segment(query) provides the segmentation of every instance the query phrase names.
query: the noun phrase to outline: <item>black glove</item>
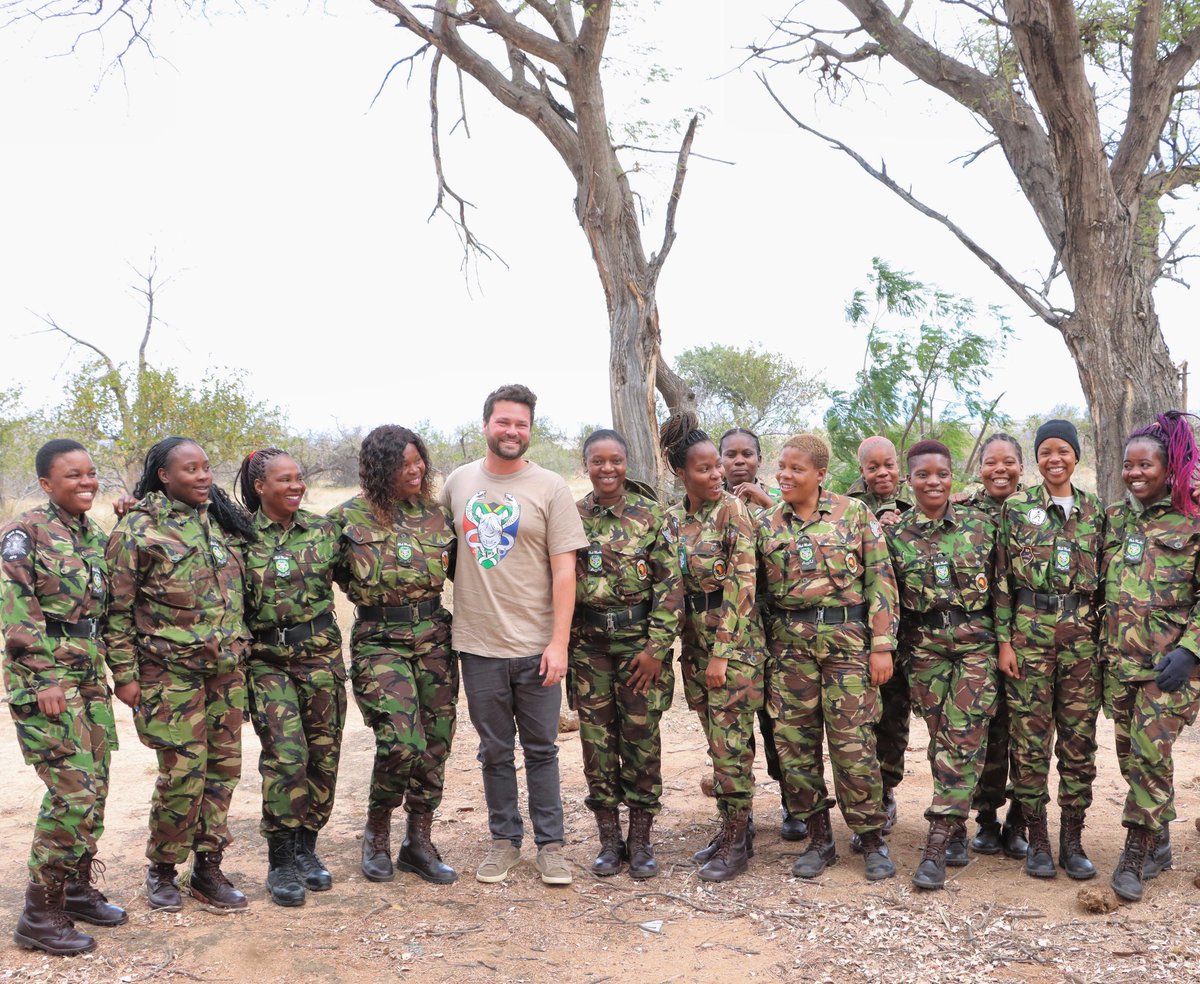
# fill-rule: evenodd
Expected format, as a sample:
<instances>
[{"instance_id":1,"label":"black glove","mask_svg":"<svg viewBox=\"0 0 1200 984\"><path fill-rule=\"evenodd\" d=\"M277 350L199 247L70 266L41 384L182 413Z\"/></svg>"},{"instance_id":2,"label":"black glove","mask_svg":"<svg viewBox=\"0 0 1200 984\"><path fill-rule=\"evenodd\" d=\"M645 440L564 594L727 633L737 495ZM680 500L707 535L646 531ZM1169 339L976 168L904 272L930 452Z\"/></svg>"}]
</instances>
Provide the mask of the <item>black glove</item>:
<instances>
[{"instance_id":1,"label":"black glove","mask_svg":"<svg viewBox=\"0 0 1200 984\"><path fill-rule=\"evenodd\" d=\"M1156 672L1155 684L1164 692L1175 692L1183 687L1200 661L1195 655L1185 648L1176 648L1161 659L1154 668Z\"/></svg>"}]
</instances>

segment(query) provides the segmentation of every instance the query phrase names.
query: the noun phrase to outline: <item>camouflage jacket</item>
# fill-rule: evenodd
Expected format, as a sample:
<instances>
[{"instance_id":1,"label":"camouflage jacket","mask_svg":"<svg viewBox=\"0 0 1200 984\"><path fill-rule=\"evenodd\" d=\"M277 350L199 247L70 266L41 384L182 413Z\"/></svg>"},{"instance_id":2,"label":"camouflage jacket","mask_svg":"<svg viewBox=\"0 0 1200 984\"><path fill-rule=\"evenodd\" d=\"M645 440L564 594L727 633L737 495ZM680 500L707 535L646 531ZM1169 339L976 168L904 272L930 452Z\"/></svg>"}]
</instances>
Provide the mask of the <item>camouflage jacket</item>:
<instances>
[{"instance_id":1,"label":"camouflage jacket","mask_svg":"<svg viewBox=\"0 0 1200 984\"><path fill-rule=\"evenodd\" d=\"M302 509L296 512L291 524L286 528L273 521L260 509L253 520L259 538L245 547L246 621L251 632L308 622L334 610L332 579L338 548L338 539L332 522L327 518ZM309 651L340 647L340 631L335 623L303 643L303 648ZM277 660L290 654L291 648L254 641L252 654Z\"/></svg>"},{"instance_id":2,"label":"camouflage jacket","mask_svg":"<svg viewBox=\"0 0 1200 984\"><path fill-rule=\"evenodd\" d=\"M1200 656L1200 522L1176 512L1167 498L1145 507L1132 497L1107 509L1103 569L1105 607L1102 637L1107 663L1115 667L1119 680L1142 681L1155 677L1154 663L1178 646Z\"/></svg>"},{"instance_id":3,"label":"camouflage jacket","mask_svg":"<svg viewBox=\"0 0 1200 984\"><path fill-rule=\"evenodd\" d=\"M815 515L806 521L797 516L791 504L782 502L762 516L758 532L759 581L770 637L786 642L794 634L808 638L829 634L831 645L841 652L890 651L896 648L899 613L898 589L882 527L862 503L821 488ZM793 622L774 614L770 610L857 606L867 604L866 628L855 622L833 625Z\"/></svg>"},{"instance_id":4,"label":"camouflage jacket","mask_svg":"<svg viewBox=\"0 0 1200 984\"><path fill-rule=\"evenodd\" d=\"M173 501L161 492L152 492L132 507L113 532L105 551L111 578L111 600L105 637L109 661L117 685L137 680L142 661L202 674L224 673L234 669L246 652L249 637L244 618L244 545L209 519L207 502L195 508Z\"/></svg>"},{"instance_id":5,"label":"camouflage jacket","mask_svg":"<svg viewBox=\"0 0 1200 984\"><path fill-rule=\"evenodd\" d=\"M893 495L887 499L883 499L867 488L861 476L850 485L846 492L846 496L860 501L876 516L889 511L896 511L903 514L912 509L912 497L905 483L901 481Z\"/></svg>"},{"instance_id":6,"label":"camouflage jacket","mask_svg":"<svg viewBox=\"0 0 1200 984\"><path fill-rule=\"evenodd\" d=\"M996 606L996 630L999 641L1012 641L1014 633L1042 646L1052 644L1058 621L1072 618L1090 626L1096 623L1100 599L1100 568L1104 534L1104 509L1096 495L1074 487L1074 503L1069 517L1064 516L1062 508L1052 500L1044 483L1010 496L1003 504L998 545L998 580L1006 586L1010 607ZM1089 598L1088 604L1066 614L1018 605L1017 592L1021 589L1052 595L1080 594Z\"/></svg>"},{"instance_id":7,"label":"camouflage jacket","mask_svg":"<svg viewBox=\"0 0 1200 984\"><path fill-rule=\"evenodd\" d=\"M34 702L38 692L54 685L65 686L102 677L103 643L98 639L48 636L47 621L73 623L83 619L104 619L108 604L108 579L104 553L105 535L84 516L74 518L49 503L20 515L0 529L0 625L5 643L4 680L12 705Z\"/></svg>"},{"instance_id":8,"label":"camouflage jacket","mask_svg":"<svg viewBox=\"0 0 1200 984\"><path fill-rule=\"evenodd\" d=\"M1024 485L1018 484L1017 488L1008 500L997 500L987 493L986 488L981 486L972 491L967 500L966 504L978 509L988 515L999 528L1004 507L1007 501L1017 498L1026 491Z\"/></svg>"},{"instance_id":9,"label":"camouflage jacket","mask_svg":"<svg viewBox=\"0 0 1200 984\"><path fill-rule=\"evenodd\" d=\"M653 560L669 574L655 585L648 647L660 659L665 659L676 636L682 631L685 617L697 636L709 650L712 658L732 659L753 664L762 662L765 641L756 601L756 528L745 502L725 492L718 500L703 503L694 515L687 511L686 499L669 507ZM722 603L706 612L686 613L685 594L708 593L721 591Z\"/></svg>"},{"instance_id":10,"label":"camouflage jacket","mask_svg":"<svg viewBox=\"0 0 1200 984\"><path fill-rule=\"evenodd\" d=\"M440 598L444 583L452 573L456 554L456 536L449 511L437 502L398 503L395 522L386 526L376 518L365 498L360 495L332 509L328 515L338 539L338 555L334 568L334 578L354 604L362 606L400 606Z\"/></svg>"},{"instance_id":11,"label":"camouflage jacket","mask_svg":"<svg viewBox=\"0 0 1200 984\"><path fill-rule=\"evenodd\" d=\"M942 520L930 520L917 507L904 514L898 523L884 529L899 588L901 611L900 641L903 647L911 646L949 657L960 651L996 653L993 613L993 595L998 608L1009 605L1006 589L997 579L997 531L995 523L984 513L969 506L949 504ZM914 615L949 610L958 608L972 615L968 621L952 628L923 626Z\"/></svg>"}]
</instances>

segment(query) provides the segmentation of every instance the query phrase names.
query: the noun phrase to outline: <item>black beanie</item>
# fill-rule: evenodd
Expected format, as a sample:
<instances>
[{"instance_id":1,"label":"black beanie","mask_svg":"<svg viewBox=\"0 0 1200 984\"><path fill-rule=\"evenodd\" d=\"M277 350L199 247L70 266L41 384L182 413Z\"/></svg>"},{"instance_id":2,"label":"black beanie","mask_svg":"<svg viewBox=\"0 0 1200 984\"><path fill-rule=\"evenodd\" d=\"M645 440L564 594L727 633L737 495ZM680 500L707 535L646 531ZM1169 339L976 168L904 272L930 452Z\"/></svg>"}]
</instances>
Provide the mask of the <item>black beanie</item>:
<instances>
[{"instance_id":1,"label":"black beanie","mask_svg":"<svg viewBox=\"0 0 1200 984\"><path fill-rule=\"evenodd\" d=\"M1077 430L1074 424L1069 421L1060 419L1052 419L1042 424L1036 431L1034 453L1036 458L1040 444L1048 438L1057 438L1063 440L1071 446L1075 453L1077 463L1080 458L1080 445Z\"/></svg>"}]
</instances>

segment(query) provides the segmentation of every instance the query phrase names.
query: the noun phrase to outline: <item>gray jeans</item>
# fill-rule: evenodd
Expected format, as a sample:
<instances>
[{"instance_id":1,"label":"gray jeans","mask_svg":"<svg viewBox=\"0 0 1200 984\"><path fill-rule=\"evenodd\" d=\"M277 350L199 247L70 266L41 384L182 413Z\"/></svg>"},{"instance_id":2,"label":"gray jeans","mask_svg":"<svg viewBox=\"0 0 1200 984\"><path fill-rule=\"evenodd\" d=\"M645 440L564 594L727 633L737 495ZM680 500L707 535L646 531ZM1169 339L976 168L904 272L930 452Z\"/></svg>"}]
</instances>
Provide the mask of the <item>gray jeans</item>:
<instances>
[{"instance_id":1,"label":"gray jeans","mask_svg":"<svg viewBox=\"0 0 1200 984\"><path fill-rule=\"evenodd\" d=\"M515 760L515 743L518 733L523 751L531 822L537 847L565 840L557 742L562 687L543 687L540 672L541 655L513 659L487 657L460 652L461 679L467 696L469 715L480 740L477 758L481 764L491 837L495 840L508 839L519 848L525 832L519 810Z\"/></svg>"}]
</instances>

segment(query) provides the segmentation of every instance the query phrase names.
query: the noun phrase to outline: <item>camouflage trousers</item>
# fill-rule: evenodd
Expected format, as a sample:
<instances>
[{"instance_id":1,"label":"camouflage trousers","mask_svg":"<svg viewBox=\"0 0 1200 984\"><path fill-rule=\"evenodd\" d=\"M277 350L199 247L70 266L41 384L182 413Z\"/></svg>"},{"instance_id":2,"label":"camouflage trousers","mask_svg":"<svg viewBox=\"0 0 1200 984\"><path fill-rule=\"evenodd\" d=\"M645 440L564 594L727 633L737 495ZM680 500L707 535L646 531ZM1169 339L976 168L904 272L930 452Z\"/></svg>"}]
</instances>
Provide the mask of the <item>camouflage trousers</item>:
<instances>
[{"instance_id":1,"label":"camouflage trousers","mask_svg":"<svg viewBox=\"0 0 1200 984\"><path fill-rule=\"evenodd\" d=\"M183 864L192 850L200 853L223 851L232 841L227 822L231 798L241 774L241 732L246 706L246 686L242 668L209 676L144 662L141 667L141 698L133 719L141 742L156 752L159 772L152 799L149 821L150 833L146 856L153 863Z\"/></svg>"},{"instance_id":2,"label":"camouflage trousers","mask_svg":"<svg viewBox=\"0 0 1200 984\"><path fill-rule=\"evenodd\" d=\"M914 710L910 684L910 670L908 654L894 653L894 668L892 676L879 690L881 706L879 717L874 727L876 750L883 787L891 790L899 785L904 777L905 755L909 742L911 717Z\"/></svg>"},{"instance_id":3,"label":"camouflage trousers","mask_svg":"<svg viewBox=\"0 0 1200 984\"><path fill-rule=\"evenodd\" d=\"M1157 835L1175 818L1172 746L1183 728L1195 722L1200 705L1200 680L1193 676L1184 687L1173 693L1163 693L1152 680L1113 682L1113 716L1118 763L1129 788L1121 823L1128 828L1143 828Z\"/></svg>"},{"instance_id":4,"label":"camouflage trousers","mask_svg":"<svg viewBox=\"0 0 1200 984\"><path fill-rule=\"evenodd\" d=\"M709 657L707 653L686 649L680 663L687 706L697 713L708 742L714 773L714 790L720 812L727 817L752 808L754 788L752 731L755 712L764 702L764 666L732 659L728 661L725 682L720 687L710 688L704 679Z\"/></svg>"},{"instance_id":5,"label":"camouflage trousers","mask_svg":"<svg viewBox=\"0 0 1200 984\"><path fill-rule=\"evenodd\" d=\"M911 687L913 700L925 722L930 736L928 751L933 780L933 800L924 817L931 820L938 817L966 818L982 768L988 724L994 712L998 687L996 655L989 653L969 653L951 658L915 649L911 654Z\"/></svg>"},{"instance_id":6,"label":"camouflage trousers","mask_svg":"<svg viewBox=\"0 0 1200 984\"><path fill-rule=\"evenodd\" d=\"M671 705L674 687L674 669L669 659L665 660L658 681L644 694L635 693L628 685L634 652L611 652L602 643L578 638L570 654L568 690L571 705L579 712L583 766L589 792L584 804L590 809L614 809L622 803L658 814L660 807L662 776L660 718Z\"/></svg>"},{"instance_id":7,"label":"camouflage trousers","mask_svg":"<svg viewBox=\"0 0 1200 984\"><path fill-rule=\"evenodd\" d=\"M1016 650L1021 678L1004 680L1011 712L1011 735L1014 796L1027 811L1039 816L1049 803L1049 773L1052 742L1059 773L1058 804L1061 808L1085 810L1092 804L1092 789L1096 776L1096 727L1103 691L1102 668L1095 643L1089 635L1080 639L1078 629L1068 622L1058 627L1055 647L1025 645ZM1074 641L1064 634L1073 631Z\"/></svg>"},{"instance_id":8,"label":"camouflage trousers","mask_svg":"<svg viewBox=\"0 0 1200 984\"><path fill-rule=\"evenodd\" d=\"M97 843L103 832L103 815L108 788L111 753L118 746L110 695L106 684L93 681L80 684L63 680L67 710L55 719L41 713L36 702L9 705L24 762L33 767L47 788L38 814L28 865L30 880L47 888L56 888L73 875L83 854L97 854Z\"/></svg>"},{"instance_id":9,"label":"camouflage trousers","mask_svg":"<svg viewBox=\"0 0 1200 984\"><path fill-rule=\"evenodd\" d=\"M997 690L995 712L988 725L984 761L971 805L978 813L995 813L1009 800L1014 798L1013 785L1009 782L1010 772L1016 774L1015 756L1010 739L1010 702L1003 681L999 681Z\"/></svg>"},{"instance_id":10,"label":"camouflage trousers","mask_svg":"<svg viewBox=\"0 0 1200 984\"><path fill-rule=\"evenodd\" d=\"M804 819L832 806L824 778L823 744L827 734L837 803L850 830L860 834L883 828L886 818L882 805L883 788L876 751L875 729L881 708L880 690L871 684L867 653L853 654L827 650L811 652L774 643L769 667L767 693L768 708L775 719L775 739L782 772L781 788L788 814Z\"/></svg>"},{"instance_id":11,"label":"camouflage trousers","mask_svg":"<svg viewBox=\"0 0 1200 984\"><path fill-rule=\"evenodd\" d=\"M417 647L417 652L384 649L378 646L357 648L352 657L351 678L355 698L365 723L375 732L376 749L368 802L372 811L391 810L403 805L409 813L435 812L442 800L445 769L456 729L460 666L448 638L434 645Z\"/></svg>"},{"instance_id":12,"label":"camouflage trousers","mask_svg":"<svg viewBox=\"0 0 1200 984\"><path fill-rule=\"evenodd\" d=\"M288 829L322 830L332 812L346 707L345 674L340 645L327 652L302 652L283 665L253 658L248 665L249 702L252 722L261 744L259 771L262 778L262 818L259 831L265 836Z\"/></svg>"}]
</instances>

